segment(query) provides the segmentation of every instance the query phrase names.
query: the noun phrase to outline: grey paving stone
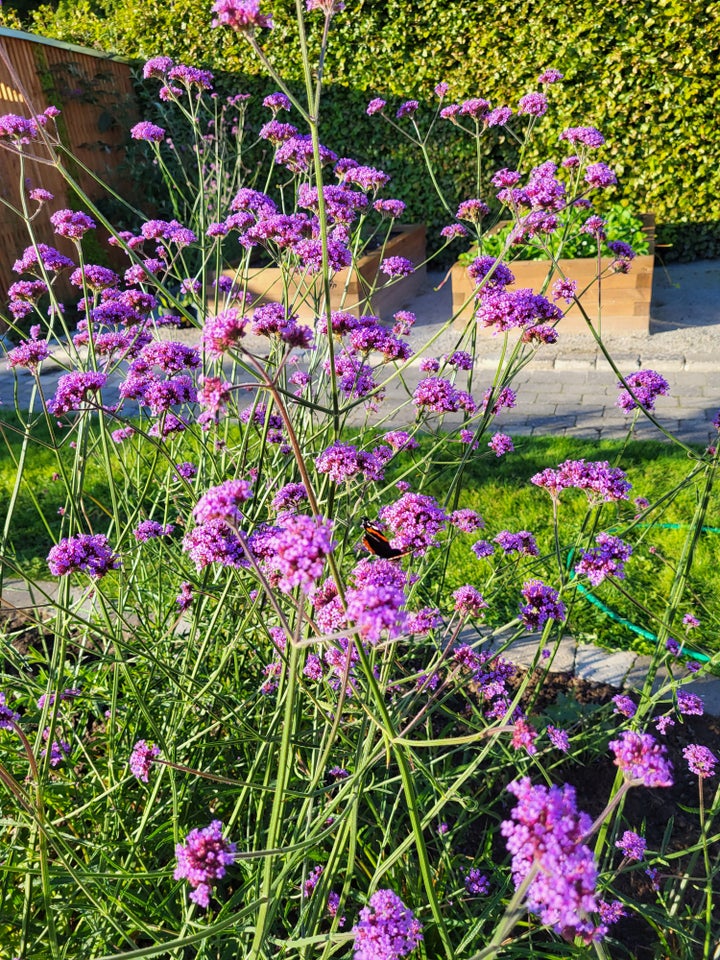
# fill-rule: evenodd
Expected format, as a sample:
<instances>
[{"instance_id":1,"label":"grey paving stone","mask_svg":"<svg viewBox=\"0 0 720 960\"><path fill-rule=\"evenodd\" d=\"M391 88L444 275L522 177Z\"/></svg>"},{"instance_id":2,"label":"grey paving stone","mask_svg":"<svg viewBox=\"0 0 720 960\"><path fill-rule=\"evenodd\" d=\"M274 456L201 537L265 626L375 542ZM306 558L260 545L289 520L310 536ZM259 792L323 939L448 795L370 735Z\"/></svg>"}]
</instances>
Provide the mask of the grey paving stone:
<instances>
[{"instance_id":1,"label":"grey paving stone","mask_svg":"<svg viewBox=\"0 0 720 960\"><path fill-rule=\"evenodd\" d=\"M653 362L657 371L662 374L666 372L676 372L683 371L686 366L686 358L683 356L675 357L658 357L654 358Z\"/></svg>"},{"instance_id":2,"label":"grey paving stone","mask_svg":"<svg viewBox=\"0 0 720 960\"><path fill-rule=\"evenodd\" d=\"M638 690L642 689L647 678L648 672L652 659L648 656L638 656L633 666L625 678L623 685L624 688ZM656 675L653 683L652 692L655 693L659 690L667 683L670 678L669 674L666 668L660 667Z\"/></svg>"},{"instance_id":3,"label":"grey paving stone","mask_svg":"<svg viewBox=\"0 0 720 960\"><path fill-rule=\"evenodd\" d=\"M687 353L684 358L685 362L684 365L685 369L693 371L705 371L713 373L717 372L717 360L708 357L704 354Z\"/></svg>"},{"instance_id":4,"label":"grey paving stone","mask_svg":"<svg viewBox=\"0 0 720 960\"><path fill-rule=\"evenodd\" d=\"M542 634L538 633L527 633L513 640L513 636L516 631L498 631L490 636L486 648L495 653L501 651L502 657L521 667L527 667L531 665L537 653Z\"/></svg>"},{"instance_id":5,"label":"grey paving stone","mask_svg":"<svg viewBox=\"0 0 720 960\"><path fill-rule=\"evenodd\" d=\"M575 674L582 679L599 683L606 683L614 687L621 688L624 680L633 666L637 658L636 654L626 651L611 653L605 649L591 645L578 645L575 660Z\"/></svg>"},{"instance_id":6,"label":"grey paving stone","mask_svg":"<svg viewBox=\"0 0 720 960\"><path fill-rule=\"evenodd\" d=\"M555 370L561 370L594 369L596 364L595 356L570 357L566 358L560 356L556 358L555 365Z\"/></svg>"},{"instance_id":7,"label":"grey paving stone","mask_svg":"<svg viewBox=\"0 0 720 960\"><path fill-rule=\"evenodd\" d=\"M550 672L557 673L575 673L575 664L576 652L578 645L574 638L570 636L563 636L558 644L552 645L549 647L551 655L549 659L543 659L540 664L543 669L549 668Z\"/></svg>"}]
</instances>

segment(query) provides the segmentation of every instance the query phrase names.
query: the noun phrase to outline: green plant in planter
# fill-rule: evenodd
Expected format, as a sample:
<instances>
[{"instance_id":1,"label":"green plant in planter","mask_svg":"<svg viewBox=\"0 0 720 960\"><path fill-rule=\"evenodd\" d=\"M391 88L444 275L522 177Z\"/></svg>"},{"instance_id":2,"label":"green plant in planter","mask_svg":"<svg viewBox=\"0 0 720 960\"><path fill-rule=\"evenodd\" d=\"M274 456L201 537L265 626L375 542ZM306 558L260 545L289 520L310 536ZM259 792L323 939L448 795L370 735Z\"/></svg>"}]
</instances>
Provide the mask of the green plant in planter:
<instances>
[{"instance_id":1,"label":"green plant in planter","mask_svg":"<svg viewBox=\"0 0 720 960\"><path fill-rule=\"evenodd\" d=\"M508 222L502 222L484 234L479 244L464 252L457 258L463 266L469 265L480 253L498 258L508 253L511 260L537 260L589 258L598 256L598 245L595 235L579 231L588 214L584 209L570 210L564 230L550 235L543 235L521 243L507 245L515 224ZM648 240L642 220L634 211L620 204L614 204L603 216L607 238L601 245L600 254L604 257L614 256L606 243L621 241L629 244L638 255L648 254L649 248Z\"/></svg>"}]
</instances>

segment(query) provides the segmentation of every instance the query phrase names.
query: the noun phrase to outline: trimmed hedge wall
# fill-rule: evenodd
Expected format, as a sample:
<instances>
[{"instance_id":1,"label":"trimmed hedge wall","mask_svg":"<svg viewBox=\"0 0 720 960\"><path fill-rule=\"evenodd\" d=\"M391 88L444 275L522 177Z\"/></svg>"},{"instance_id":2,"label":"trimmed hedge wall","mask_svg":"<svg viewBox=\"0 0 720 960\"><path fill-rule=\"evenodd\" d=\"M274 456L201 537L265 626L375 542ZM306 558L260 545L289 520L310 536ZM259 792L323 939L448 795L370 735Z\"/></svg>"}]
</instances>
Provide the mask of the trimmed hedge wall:
<instances>
[{"instance_id":1,"label":"trimmed hedge wall","mask_svg":"<svg viewBox=\"0 0 720 960\"><path fill-rule=\"evenodd\" d=\"M535 78L546 66L558 67L566 79L550 88L552 108L540 127L528 163L555 156L558 132L566 125L593 124L602 130L608 142L600 157L616 168L621 184L614 198L657 214L659 253L668 260L720 256L720 127L717 122L720 100L716 63L720 40L720 3L693 4L683 0L616 0L612 3L521 0L471 4L450 1L348 0L346 11L336 18L326 69L325 141L336 149L340 131L343 151L392 173L394 193L409 203L408 217L425 219L432 233L448 220L428 184L423 168L402 139L378 117L366 118L363 108L372 96L383 96L392 105L409 97L434 103L433 87L440 79L450 83L450 101L483 95L496 104L514 105L522 94L536 88ZM49 36L143 58L164 52L179 61L252 75L260 70L244 40L225 30L210 31L210 3L197 0L97 0L60 0L58 7L41 6L26 27ZM453 203L472 190L473 148L447 124L441 124L433 152L442 180L453 188ZM295 0L267 0L277 28L261 32L261 40L286 77L299 79L299 59L293 27ZM321 17L315 13L307 18L315 44ZM502 142L493 147L496 161L503 161L510 144ZM237 85L249 90L250 77Z\"/></svg>"}]
</instances>

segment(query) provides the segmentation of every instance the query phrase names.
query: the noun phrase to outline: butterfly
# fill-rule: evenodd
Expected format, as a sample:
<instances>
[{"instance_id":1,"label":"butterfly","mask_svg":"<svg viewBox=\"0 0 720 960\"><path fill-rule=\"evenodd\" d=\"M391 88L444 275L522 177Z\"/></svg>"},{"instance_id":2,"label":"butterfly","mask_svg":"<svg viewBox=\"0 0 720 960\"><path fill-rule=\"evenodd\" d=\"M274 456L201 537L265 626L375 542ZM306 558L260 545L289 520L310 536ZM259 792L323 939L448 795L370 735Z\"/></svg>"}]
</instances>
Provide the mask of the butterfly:
<instances>
[{"instance_id":1,"label":"butterfly","mask_svg":"<svg viewBox=\"0 0 720 960\"><path fill-rule=\"evenodd\" d=\"M406 551L392 547L388 538L380 528L366 517L363 517L361 521L364 534L362 542L366 549L372 554L384 559L398 559L406 555L410 551Z\"/></svg>"}]
</instances>

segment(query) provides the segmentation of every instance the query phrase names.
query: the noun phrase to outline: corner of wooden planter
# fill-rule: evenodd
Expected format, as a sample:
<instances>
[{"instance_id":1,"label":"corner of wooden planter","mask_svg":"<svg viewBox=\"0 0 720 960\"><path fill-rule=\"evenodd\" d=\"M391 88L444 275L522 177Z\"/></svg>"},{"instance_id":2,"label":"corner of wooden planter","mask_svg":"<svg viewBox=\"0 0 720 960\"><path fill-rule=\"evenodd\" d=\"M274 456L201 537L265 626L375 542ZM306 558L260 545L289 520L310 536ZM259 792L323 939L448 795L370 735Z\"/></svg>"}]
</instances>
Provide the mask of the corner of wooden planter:
<instances>
[{"instance_id":1,"label":"corner of wooden planter","mask_svg":"<svg viewBox=\"0 0 720 960\"><path fill-rule=\"evenodd\" d=\"M632 334L647 334L649 329L655 242L655 214L647 213L640 216L648 239L648 254L637 256L632 262L630 272L609 274L601 279L602 307L600 320L603 333L623 335ZM473 314L475 287L467 273L467 268L456 262L451 269L452 305L455 329L463 329ZM548 261L515 261L510 266L517 280L510 289L531 288L538 294L548 278L549 265ZM577 281L579 291L592 284L597 272L597 264L594 258L578 258L558 260L560 273L553 272L549 283L561 275ZM574 304L558 324L558 331L569 334L590 334L582 311ZM581 300L586 311L593 322L597 323L597 288L594 283ZM604 270L608 269L612 261L605 257L601 263ZM492 335L493 331L478 327L479 332Z\"/></svg>"}]
</instances>

